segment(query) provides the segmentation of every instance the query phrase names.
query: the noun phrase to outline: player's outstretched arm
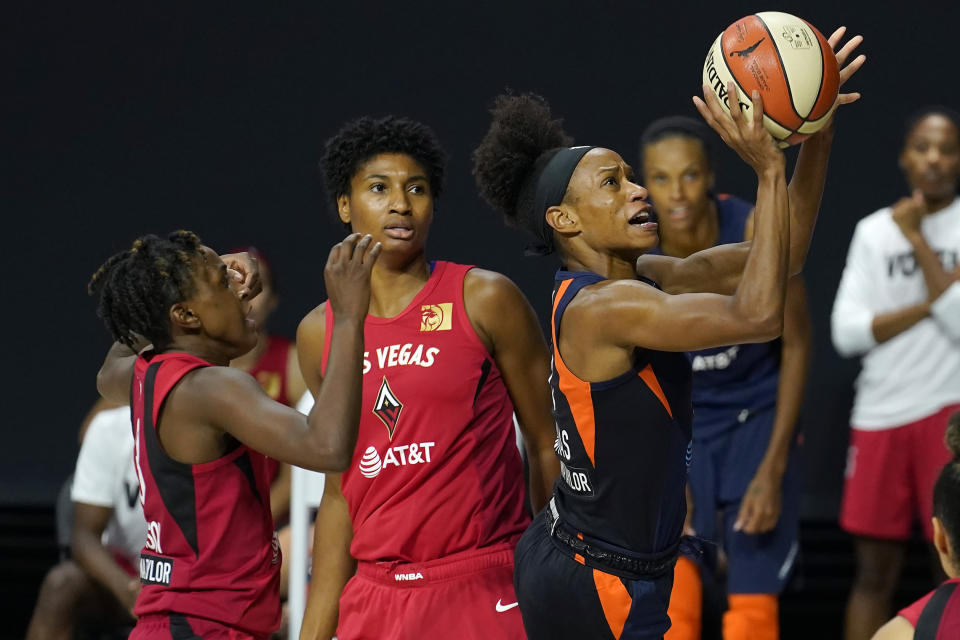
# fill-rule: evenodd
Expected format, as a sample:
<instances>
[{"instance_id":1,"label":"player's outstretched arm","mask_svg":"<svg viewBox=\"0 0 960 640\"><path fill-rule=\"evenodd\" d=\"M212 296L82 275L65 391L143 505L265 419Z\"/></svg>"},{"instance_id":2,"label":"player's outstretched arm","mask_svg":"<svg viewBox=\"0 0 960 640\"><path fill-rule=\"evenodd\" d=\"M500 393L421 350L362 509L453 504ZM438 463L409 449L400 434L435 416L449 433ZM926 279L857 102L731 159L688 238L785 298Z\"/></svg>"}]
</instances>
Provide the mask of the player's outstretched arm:
<instances>
[{"instance_id":1,"label":"player's outstretched arm","mask_svg":"<svg viewBox=\"0 0 960 640\"><path fill-rule=\"evenodd\" d=\"M801 270L806 258L820 206L826 178L827 168L833 140L836 116L834 114L824 127L802 143L788 188L791 212L791 253L790 258L791 274L796 274ZM862 66L867 58L862 54L850 59L864 39L859 34L850 39L838 49L846 33L846 27L839 27L827 40L835 52L840 71L839 83L841 88ZM855 102L861 98L858 92L840 93L837 99L837 107Z\"/></svg>"},{"instance_id":2,"label":"player's outstretched arm","mask_svg":"<svg viewBox=\"0 0 960 640\"><path fill-rule=\"evenodd\" d=\"M668 293L710 292L731 295L740 281L750 248L749 242L712 247L683 259L662 256L644 255L638 261L637 268L638 274L654 280ZM829 123L802 144L788 188L790 207L790 251L789 274L793 276L801 272L808 252L824 189L827 167L833 139L835 116ZM857 35L837 50L846 32L846 27L841 27L830 36L829 43L836 51L836 57L841 68L840 81L841 86L860 69L867 59L864 55L859 55L848 61L862 41L862 36ZM861 97L859 93L841 93L838 97L838 106L855 102ZM749 223L752 228L754 218L753 214Z\"/></svg>"},{"instance_id":3,"label":"player's outstretched arm","mask_svg":"<svg viewBox=\"0 0 960 640\"><path fill-rule=\"evenodd\" d=\"M318 471L341 471L346 469L352 457L358 432L362 386L363 326L369 303L371 270L380 252L380 244L372 245L371 237L353 234L332 249L324 273L329 299L336 321L332 331L329 361L324 383L310 414L306 419L297 411L270 399L247 373L225 367L204 368L187 375L174 401L179 406L190 406L206 423L229 433L248 446L280 461Z\"/></svg>"},{"instance_id":4,"label":"player's outstretched arm","mask_svg":"<svg viewBox=\"0 0 960 640\"><path fill-rule=\"evenodd\" d=\"M338 621L340 596L346 584L356 571L356 562L350 554L350 545L352 541L352 526L347 503L341 491L340 475L328 474L325 480L323 496L316 516L312 557L312 577L299 640L329 640L335 635Z\"/></svg>"},{"instance_id":5,"label":"player's outstretched arm","mask_svg":"<svg viewBox=\"0 0 960 640\"><path fill-rule=\"evenodd\" d=\"M551 496L554 481L559 474L559 462L553 447L556 436L548 380L550 373L550 356L534 311L518 287L508 278L498 273L474 268L468 273L464 283L465 303L470 320L488 346L502 375L513 405L524 441L529 467L529 497L535 513L544 507Z\"/></svg>"},{"instance_id":6,"label":"player's outstretched arm","mask_svg":"<svg viewBox=\"0 0 960 640\"><path fill-rule=\"evenodd\" d=\"M762 124L762 99L757 91L752 98L757 107L749 117L743 115L736 101L731 102L730 116L726 114L709 87L703 86L706 103L696 98L695 103L707 121L721 136L757 173L758 185L755 213L755 235L740 282L732 296L703 293L670 295L636 281L622 280L585 288L565 312L565 323L572 313L579 327L606 326L606 339L622 347L633 345L668 351L685 351L729 344L770 340L782 332L790 232L789 209L783 156ZM736 89L731 82L729 89L733 93Z\"/></svg>"}]
</instances>

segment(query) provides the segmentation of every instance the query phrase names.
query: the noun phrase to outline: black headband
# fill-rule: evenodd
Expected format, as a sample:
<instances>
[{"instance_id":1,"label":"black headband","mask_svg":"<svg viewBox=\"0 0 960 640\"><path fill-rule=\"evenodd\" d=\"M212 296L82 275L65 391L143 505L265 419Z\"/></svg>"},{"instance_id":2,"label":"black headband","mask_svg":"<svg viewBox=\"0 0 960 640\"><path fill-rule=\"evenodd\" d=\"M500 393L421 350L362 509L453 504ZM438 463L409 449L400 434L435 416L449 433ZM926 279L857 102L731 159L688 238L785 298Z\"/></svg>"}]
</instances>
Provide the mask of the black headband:
<instances>
[{"instance_id":1,"label":"black headband","mask_svg":"<svg viewBox=\"0 0 960 640\"><path fill-rule=\"evenodd\" d=\"M554 251L552 229L546 222L544 215L548 208L561 204L573 173L583 156L596 147L590 146L576 146L558 148L537 177L535 186L533 215L539 220L540 237L528 246L525 253L529 255L546 255Z\"/></svg>"}]
</instances>

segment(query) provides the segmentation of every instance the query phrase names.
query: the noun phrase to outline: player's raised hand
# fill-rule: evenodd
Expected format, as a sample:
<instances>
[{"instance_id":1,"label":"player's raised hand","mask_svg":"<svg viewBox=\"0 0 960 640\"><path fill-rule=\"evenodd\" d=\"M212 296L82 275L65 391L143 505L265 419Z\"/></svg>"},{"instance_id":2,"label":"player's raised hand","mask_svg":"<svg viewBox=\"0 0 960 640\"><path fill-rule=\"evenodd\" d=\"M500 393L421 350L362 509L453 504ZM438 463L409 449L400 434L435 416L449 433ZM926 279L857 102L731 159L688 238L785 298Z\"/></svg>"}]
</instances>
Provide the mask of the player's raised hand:
<instances>
[{"instance_id":1,"label":"player's raised hand","mask_svg":"<svg viewBox=\"0 0 960 640\"><path fill-rule=\"evenodd\" d=\"M331 249L324 272L324 277L331 310L336 318L353 320L362 319L367 315L370 297L370 276L372 268L381 251L381 244L372 242L372 236L353 233Z\"/></svg>"},{"instance_id":2,"label":"player's raised hand","mask_svg":"<svg viewBox=\"0 0 960 640\"><path fill-rule=\"evenodd\" d=\"M846 33L846 26L841 26L833 32L827 41L833 49L840 69L839 76L839 83L840 87L863 66L866 60L866 56L862 54L858 55L847 65L847 60L863 41L863 37L859 35L854 36L837 51L837 47ZM848 104L859 100L861 96L860 92L839 93L837 100L838 105Z\"/></svg>"},{"instance_id":3,"label":"player's raised hand","mask_svg":"<svg viewBox=\"0 0 960 640\"><path fill-rule=\"evenodd\" d=\"M739 94L736 84L732 81L728 83L729 116L724 110L719 100L708 84L702 86L704 98L693 97L695 106L709 126L714 129L733 150L758 173L771 168L782 168L785 162L784 156L763 124L763 101L759 92L754 90L751 96L752 106L749 115L743 112L738 98Z\"/></svg>"},{"instance_id":4,"label":"player's raised hand","mask_svg":"<svg viewBox=\"0 0 960 640\"><path fill-rule=\"evenodd\" d=\"M230 271L231 285L241 300L248 301L257 296L262 290L258 261L254 256L247 252L222 255L221 259Z\"/></svg>"}]
</instances>

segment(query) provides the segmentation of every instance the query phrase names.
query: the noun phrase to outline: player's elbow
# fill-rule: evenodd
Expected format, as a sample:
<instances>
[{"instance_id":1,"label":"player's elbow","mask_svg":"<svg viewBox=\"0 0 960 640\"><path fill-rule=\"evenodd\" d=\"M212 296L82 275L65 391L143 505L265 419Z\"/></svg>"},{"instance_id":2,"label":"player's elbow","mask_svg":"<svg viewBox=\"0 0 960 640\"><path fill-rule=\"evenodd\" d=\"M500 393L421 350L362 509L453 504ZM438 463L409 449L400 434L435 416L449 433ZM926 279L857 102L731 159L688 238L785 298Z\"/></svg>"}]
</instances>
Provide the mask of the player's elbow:
<instances>
[{"instance_id":1,"label":"player's elbow","mask_svg":"<svg viewBox=\"0 0 960 640\"><path fill-rule=\"evenodd\" d=\"M767 312L756 311L752 313L747 322L748 331L752 340L758 342L765 342L774 340L782 335L784 326L783 308L779 307L777 309Z\"/></svg>"}]
</instances>

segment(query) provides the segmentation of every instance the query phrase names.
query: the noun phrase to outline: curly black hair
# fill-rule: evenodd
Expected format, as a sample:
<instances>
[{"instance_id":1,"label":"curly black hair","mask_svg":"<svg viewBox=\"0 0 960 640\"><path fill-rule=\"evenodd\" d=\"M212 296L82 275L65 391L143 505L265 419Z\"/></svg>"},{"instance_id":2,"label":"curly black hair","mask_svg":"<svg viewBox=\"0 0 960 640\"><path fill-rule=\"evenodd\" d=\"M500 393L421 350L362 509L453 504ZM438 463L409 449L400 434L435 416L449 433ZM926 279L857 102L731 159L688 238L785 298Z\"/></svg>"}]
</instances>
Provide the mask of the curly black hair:
<instances>
[{"instance_id":1,"label":"curly black hair","mask_svg":"<svg viewBox=\"0 0 960 640\"><path fill-rule=\"evenodd\" d=\"M501 95L497 97L491 110L492 122L485 136L473 153L473 171L480 194L491 206L502 214L509 225L526 230L542 241L551 236L543 212L534 212L535 178L560 147L569 147L573 140L563 131L562 120L553 118L548 103L539 95L528 93L520 95Z\"/></svg>"},{"instance_id":2,"label":"curly black hair","mask_svg":"<svg viewBox=\"0 0 960 640\"><path fill-rule=\"evenodd\" d=\"M713 134L709 127L701 120L685 116L668 116L654 121L645 128L640 138L639 149L638 167L642 172L644 150L650 145L668 138L677 137L691 139L700 143L704 151L708 167L712 169L714 165L714 155Z\"/></svg>"},{"instance_id":3,"label":"curly black hair","mask_svg":"<svg viewBox=\"0 0 960 640\"><path fill-rule=\"evenodd\" d=\"M905 121L904 141L910 136L917 125L928 116L935 115L939 115L944 117L951 121L960 136L960 113L949 107L938 105L927 105L915 111L908 116Z\"/></svg>"},{"instance_id":4,"label":"curly black hair","mask_svg":"<svg viewBox=\"0 0 960 640\"><path fill-rule=\"evenodd\" d=\"M442 193L446 155L435 134L428 126L413 120L392 115L381 118L362 117L347 123L332 137L326 141L320 167L326 191L333 204L333 213L337 213L337 199L344 194L349 194L351 179L362 165L377 155L385 153L400 153L410 156L426 170L432 197L437 200Z\"/></svg>"},{"instance_id":5,"label":"curly black hair","mask_svg":"<svg viewBox=\"0 0 960 640\"><path fill-rule=\"evenodd\" d=\"M88 294L99 295L98 313L115 339L133 349L141 336L150 341L158 350L166 347L172 340L168 311L172 305L190 296L194 290L194 272L196 260L202 256L201 242L197 234L181 230L172 233L165 239L152 234L139 237L129 249L111 256L93 275L88 285Z\"/></svg>"}]
</instances>

